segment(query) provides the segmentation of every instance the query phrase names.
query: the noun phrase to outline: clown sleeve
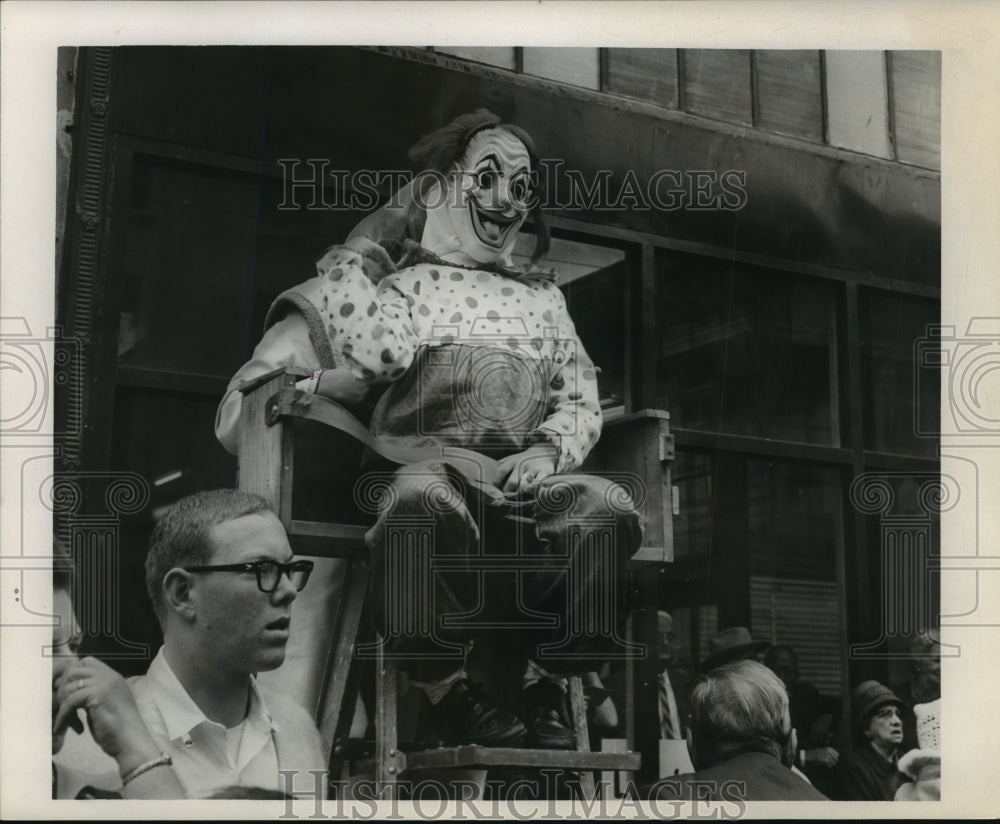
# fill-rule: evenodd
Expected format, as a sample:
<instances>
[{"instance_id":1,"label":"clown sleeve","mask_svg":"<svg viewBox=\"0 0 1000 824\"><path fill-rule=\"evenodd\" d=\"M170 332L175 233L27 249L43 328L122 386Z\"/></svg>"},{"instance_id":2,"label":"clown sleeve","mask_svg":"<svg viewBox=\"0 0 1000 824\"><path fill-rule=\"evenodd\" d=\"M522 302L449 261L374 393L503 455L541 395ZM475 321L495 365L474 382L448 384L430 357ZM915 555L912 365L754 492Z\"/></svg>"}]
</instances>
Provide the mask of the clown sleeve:
<instances>
[{"instance_id":1,"label":"clown sleeve","mask_svg":"<svg viewBox=\"0 0 1000 824\"><path fill-rule=\"evenodd\" d=\"M380 279L377 287L372 281L394 268L385 251L376 244L363 238L355 238L348 245L332 247L316 264L322 283L319 310L335 355L342 354L346 365L353 376L367 383L391 382L402 376L412 362L417 346L417 338L410 314L411 300L395 287L392 278Z\"/></svg>"},{"instance_id":2,"label":"clown sleeve","mask_svg":"<svg viewBox=\"0 0 1000 824\"><path fill-rule=\"evenodd\" d=\"M548 389L548 416L528 438L529 442L545 441L554 444L559 452L557 472L573 471L582 464L600 435L602 422L595 368L578 337L560 291L548 283L544 288L549 294L555 308L554 315L558 324L559 335L552 347Z\"/></svg>"}]
</instances>

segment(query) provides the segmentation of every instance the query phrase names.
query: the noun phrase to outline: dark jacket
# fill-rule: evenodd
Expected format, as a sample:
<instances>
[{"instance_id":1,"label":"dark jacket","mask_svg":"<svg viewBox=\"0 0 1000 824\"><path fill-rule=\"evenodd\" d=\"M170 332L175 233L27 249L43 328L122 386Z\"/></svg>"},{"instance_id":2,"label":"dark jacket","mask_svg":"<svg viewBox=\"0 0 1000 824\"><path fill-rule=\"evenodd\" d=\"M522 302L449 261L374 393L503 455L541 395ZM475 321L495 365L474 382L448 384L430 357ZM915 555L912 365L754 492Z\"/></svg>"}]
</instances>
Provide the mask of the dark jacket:
<instances>
[{"instance_id":1,"label":"dark jacket","mask_svg":"<svg viewBox=\"0 0 1000 824\"><path fill-rule=\"evenodd\" d=\"M754 752L740 754L703 770L662 780L648 788L661 801L682 800L756 801L783 800L822 801L828 799L804 779L794 773L773 756L763 753Z\"/></svg>"},{"instance_id":2,"label":"dark jacket","mask_svg":"<svg viewBox=\"0 0 1000 824\"><path fill-rule=\"evenodd\" d=\"M888 761L872 747L870 743L866 743L856 748L851 754L843 756L838 765L834 791L834 797L839 800L894 801L897 789L911 779L898 771L895 764Z\"/></svg>"}]
</instances>

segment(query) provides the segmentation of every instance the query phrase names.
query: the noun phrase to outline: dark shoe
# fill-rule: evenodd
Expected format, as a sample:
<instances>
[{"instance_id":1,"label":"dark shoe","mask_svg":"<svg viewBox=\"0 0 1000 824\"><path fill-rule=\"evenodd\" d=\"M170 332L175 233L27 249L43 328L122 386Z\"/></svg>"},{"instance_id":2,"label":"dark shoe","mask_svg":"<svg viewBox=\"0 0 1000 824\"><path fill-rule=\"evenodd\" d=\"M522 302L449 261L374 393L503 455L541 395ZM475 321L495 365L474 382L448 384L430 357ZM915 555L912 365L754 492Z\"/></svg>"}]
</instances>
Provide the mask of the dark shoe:
<instances>
[{"instance_id":1,"label":"dark shoe","mask_svg":"<svg viewBox=\"0 0 1000 824\"><path fill-rule=\"evenodd\" d=\"M528 727L526 746L534 748L573 750L577 745L577 739L569 712L567 695L556 685L546 679L542 679L525 690L526 716Z\"/></svg>"},{"instance_id":2,"label":"dark shoe","mask_svg":"<svg viewBox=\"0 0 1000 824\"><path fill-rule=\"evenodd\" d=\"M464 678L457 681L437 705L432 705L430 709L430 719L436 731L447 744L472 744L489 747L518 747L526 732L525 727L515 715L492 704L482 693L481 687Z\"/></svg>"}]
</instances>

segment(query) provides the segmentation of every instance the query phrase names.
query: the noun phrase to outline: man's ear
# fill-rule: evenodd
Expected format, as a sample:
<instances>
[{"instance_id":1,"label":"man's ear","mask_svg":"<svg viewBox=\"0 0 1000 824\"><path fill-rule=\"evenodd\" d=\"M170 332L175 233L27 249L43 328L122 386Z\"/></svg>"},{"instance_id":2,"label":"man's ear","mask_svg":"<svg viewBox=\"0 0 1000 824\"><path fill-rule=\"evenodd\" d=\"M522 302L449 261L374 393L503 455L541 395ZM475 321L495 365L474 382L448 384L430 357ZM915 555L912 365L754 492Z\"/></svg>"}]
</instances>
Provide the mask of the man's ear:
<instances>
[{"instance_id":1,"label":"man's ear","mask_svg":"<svg viewBox=\"0 0 1000 824\"><path fill-rule=\"evenodd\" d=\"M789 733L787 740L783 759L786 766L790 767L795 764L798 750L797 732L793 727Z\"/></svg>"},{"instance_id":2,"label":"man's ear","mask_svg":"<svg viewBox=\"0 0 1000 824\"><path fill-rule=\"evenodd\" d=\"M164 576L163 585L163 600L168 610L172 611L188 621L193 621L196 616L196 607L192 597L193 585L193 578L191 574L180 568L173 568Z\"/></svg>"},{"instance_id":3,"label":"man's ear","mask_svg":"<svg viewBox=\"0 0 1000 824\"><path fill-rule=\"evenodd\" d=\"M685 730L685 737L689 756L692 764L696 770L699 768L697 757L697 752L692 728L688 726Z\"/></svg>"}]
</instances>

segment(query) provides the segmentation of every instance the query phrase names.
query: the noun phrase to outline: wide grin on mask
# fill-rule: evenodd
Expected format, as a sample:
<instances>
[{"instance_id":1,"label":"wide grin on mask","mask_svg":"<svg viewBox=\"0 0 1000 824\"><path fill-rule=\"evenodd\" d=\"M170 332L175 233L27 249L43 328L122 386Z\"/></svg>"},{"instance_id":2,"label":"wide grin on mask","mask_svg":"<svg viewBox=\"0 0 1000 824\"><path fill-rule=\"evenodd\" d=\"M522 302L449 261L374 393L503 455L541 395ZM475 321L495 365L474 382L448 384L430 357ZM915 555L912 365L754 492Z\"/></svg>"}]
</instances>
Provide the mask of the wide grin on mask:
<instances>
[{"instance_id":1,"label":"wide grin on mask","mask_svg":"<svg viewBox=\"0 0 1000 824\"><path fill-rule=\"evenodd\" d=\"M487 209L480 205L475 196L469 196L469 208L472 224L478 238L485 245L491 248L499 249L503 248L510 233L523 221L523 216L513 209L504 211Z\"/></svg>"}]
</instances>

